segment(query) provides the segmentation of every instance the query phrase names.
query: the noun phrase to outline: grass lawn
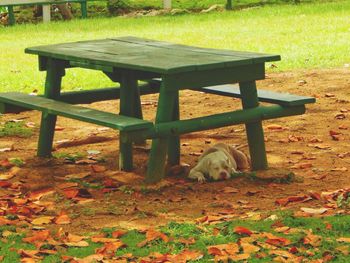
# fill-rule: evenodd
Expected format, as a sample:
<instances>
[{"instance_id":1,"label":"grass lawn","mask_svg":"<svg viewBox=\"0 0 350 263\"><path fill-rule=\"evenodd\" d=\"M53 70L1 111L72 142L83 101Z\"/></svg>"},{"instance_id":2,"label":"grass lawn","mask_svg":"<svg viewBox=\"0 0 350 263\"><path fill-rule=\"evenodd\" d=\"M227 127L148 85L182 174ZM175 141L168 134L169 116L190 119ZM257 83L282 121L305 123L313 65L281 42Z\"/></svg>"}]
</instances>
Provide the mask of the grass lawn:
<instances>
[{"instance_id":1,"label":"grass lawn","mask_svg":"<svg viewBox=\"0 0 350 263\"><path fill-rule=\"evenodd\" d=\"M52 241L30 241L22 240L26 235L18 228L11 226L0 226L0 232L3 237L0 242L0 256L5 258L2 262L18 262L20 257L16 250L21 249L29 252L22 253L22 257L31 253L47 262L61 262L62 255L79 258L83 258L95 254L97 250L107 258L117 257L121 259L126 258L130 260L121 262L139 262L133 260L143 258L145 262L163 262L166 257L179 256L171 262L186 262L179 259L185 256L189 262L213 262L214 257L222 260L230 258L238 261L239 257L246 258L250 262L268 262L277 261L277 258L288 260L279 262L296 262L302 258L309 262L313 259L333 260L331 262L348 262L350 216L335 216L323 218L295 218L287 212L279 213L272 215L276 218L257 221L247 220L234 220L211 225L207 225L188 223L171 223L157 230L150 230L146 234L135 230L125 232L114 228L103 229L100 234L94 233L86 233L88 244L83 247L74 246L72 242L69 246L51 245ZM42 252L35 250L35 244L40 244ZM44 248L49 249L53 255L47 255ZM148 256L155 252L153 260ZM109 251L103 250L103 246L108 247ZM99 237L94 240L94 235ZM114 233L118 233L118 239ZM238 249L234 252L234 246ZM327 261L314 261L318 262L329 262ZM111 240L102 240L106 238Z\"/></svg>"},{"instance_id":2,"label":"grass lawn","mask_svg":"<svg viewBox=\"0 0 350 263\"><path fill-rule=\"evenodd\" d=\"M283 60L277 64L277 70L288 70L306 68L338 67L350 62L350 32L348 22L350 7L350 1L335 1L337 2L294 5L284 5L268 6L237 11L222 12L206 14L193 14L177 16L168 16L133 18L125 18L119 17L82 20L76 20L69 22L55 22L48 24L27 24L4 28L0 28L0 69L1 91L21 91L30 92L37 88L41 93L44 80L44 73L38 71L37 62L37 57L23 53L25 47L65 42L131 35L205 47L273 53L281 54ZM63 83L64 90L90 88L113 84L101 73L74 69L68 71Z\"/></svg>"}]
</instances>

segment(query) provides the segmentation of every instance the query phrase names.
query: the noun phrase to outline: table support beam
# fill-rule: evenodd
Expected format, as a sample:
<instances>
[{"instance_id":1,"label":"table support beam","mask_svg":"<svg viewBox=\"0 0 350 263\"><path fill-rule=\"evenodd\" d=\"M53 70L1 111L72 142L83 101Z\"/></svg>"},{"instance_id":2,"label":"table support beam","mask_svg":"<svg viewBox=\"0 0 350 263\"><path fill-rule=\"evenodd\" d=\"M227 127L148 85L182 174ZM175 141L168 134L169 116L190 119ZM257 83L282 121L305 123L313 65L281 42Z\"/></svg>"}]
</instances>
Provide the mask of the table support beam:
<instances>
[{"instance_id":1,"label":"table support beam","mask_svg":"<svg viewBox=\"0 0 350 263\"><path fill-rule=\"evenodd\" d=\"M40 133L39 137L37 155L41 157L49 157L51 156L54 134L57 116L43 112L41 119ZM45 90L44 97L52 99L57 99L60 94L62 77L65 75L65 70L63 65L61 61L53 59L48 60L45 86Z\"/></svg>"},{"instance_id":2,"label":"table support beam","mask_svg":"<svg viewBox=\"0 0 350 263\"><path fill-rule=\"evenodd\" d=\"M165 166L167 154L169 143L169 137L159 138L153 139L152 144L148 165L146 177L146 183L152 183L160 181L165 175ZM161 85L158 104L156 118L156 124L171 121L174 116L174 107L178 92L174 86L173 88L173 80L168 80L167 78L163 78L163 81Z\"/></svg>"},{"instance_id":3,"label":"table support beam","mask_svg":"<svg viewBox=\"0 0 350 263\"><path fill-rule=\"evenodd\" d=\"M168 163L171 167L172 166L180 164L180 139L179 135L174 136L170 137L169 141L168 152ZM179 93L178 91L173 93L175 96L173 117L172 120L174 121L178 121L180 117L179 108Z\"/></svg>"},{"instance_id":4,"label":"table support beam","mask_svg":"<svg viewBox=\"0 0 350 263\"><path fill-rule=\"evenodd\" d=\"M121 77L120 86L120 115L133 116L137 115L142 118L142 111L140 114L140 107L137 107L136 103L140 103L140 101L135 100L136 96L139 98L138 84L136 79L132 73L128 72L124 72ZM133 170L133 161L132 146L132 142L122 142L120 139L119 167L120 170L129 171ZM124 132L120 132L120 138L122 138ZM136 107L139 110L135 110Z\"/></svg>"},{"instance_id":5,"label":"table support beam","mask_svg":"<svg viewBox=\"0 0 350 263\"><path fill-rule=\"evenodd\" d=\"M285 107L278 105L273 105L271 106L260 106L253 108L244 110L240 110L218 114L186 120L177 121L173 121L165 123L159 123L152 129L140 132L129 132L121 139L124 141L132 141L136 138L150 139L160 137L165 137L178 135L224 127L234 125L248 123L254 123L258 121L283 117L297 115L305 114L305 106L303 105L289 107Z\"/></svg>"},{"instance_id":6,"label":"table support beam","mask_svg":"<svg viewBox=\"0 0 350 263\"><path fill-rule=\"evenodd\" d=\"M263 129L261 120L256 121L245 124L248 143L251 160L252 170L263 170L268 168L265 146ZM249 109L254 108L259 106L257 91L255 81L249 81L245 82L239 82L240 92L242 97L242 101L243 109Z\"/></svg>"}]
</instances>

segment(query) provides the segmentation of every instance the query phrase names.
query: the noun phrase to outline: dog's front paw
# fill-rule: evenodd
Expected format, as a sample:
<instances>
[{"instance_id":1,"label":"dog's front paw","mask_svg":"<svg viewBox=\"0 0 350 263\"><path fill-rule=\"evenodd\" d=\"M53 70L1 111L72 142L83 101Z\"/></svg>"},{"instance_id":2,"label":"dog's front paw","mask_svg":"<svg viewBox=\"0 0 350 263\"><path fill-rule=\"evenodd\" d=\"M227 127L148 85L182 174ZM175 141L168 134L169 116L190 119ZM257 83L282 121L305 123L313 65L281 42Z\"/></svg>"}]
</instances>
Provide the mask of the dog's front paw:
<instances>
[{"instance_id":1,"label":"dog's front paw","mask_svg":"<svg viewBox=\"0 0 350 263\"><path fill-rule=\"evenodd\" d=\"M195 171L191 171L189 175L189 178L193 179L197 179L198 181L198 182L202 183L206 181L206 179L204 175L205 174L200 173L202 172Z\"/></svg>"}]
</instances>

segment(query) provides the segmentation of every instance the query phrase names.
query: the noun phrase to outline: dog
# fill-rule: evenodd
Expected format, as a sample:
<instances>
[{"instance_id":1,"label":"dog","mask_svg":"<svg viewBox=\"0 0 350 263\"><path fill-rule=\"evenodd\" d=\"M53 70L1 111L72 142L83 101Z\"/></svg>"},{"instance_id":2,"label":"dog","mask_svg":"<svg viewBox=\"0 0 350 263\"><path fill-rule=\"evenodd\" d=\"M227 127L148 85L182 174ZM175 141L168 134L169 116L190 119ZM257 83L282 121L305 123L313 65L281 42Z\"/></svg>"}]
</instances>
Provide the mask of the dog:
<instances>
[{"instance_id":1,"label":"dog","mask_svg":"<svg viewBox=\"0 0 350 263\"><path fill-rule=\"evenodd\" d=\"M188 176L189 178L198 180L200 182L206 181L206 176L214 180L225 180L230 178L232 173L235 173L248 170L250 165L250 161L248 157L242 152L235 148L229 145L223 143L219 143L203 152L203 154L199 157L199 161L197 165L193 168L191 170Z\"/></svg>"}]
</instances>

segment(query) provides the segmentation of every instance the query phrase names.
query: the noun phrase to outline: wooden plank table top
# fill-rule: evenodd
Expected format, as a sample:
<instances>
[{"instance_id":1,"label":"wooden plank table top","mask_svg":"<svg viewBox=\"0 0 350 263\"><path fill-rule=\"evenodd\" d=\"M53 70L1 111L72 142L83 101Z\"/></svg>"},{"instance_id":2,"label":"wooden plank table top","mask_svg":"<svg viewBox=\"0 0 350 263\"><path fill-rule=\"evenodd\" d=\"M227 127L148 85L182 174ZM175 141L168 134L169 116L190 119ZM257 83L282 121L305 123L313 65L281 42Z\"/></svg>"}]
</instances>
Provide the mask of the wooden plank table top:
<instances>
[{"instance_id":1,"label":"wooden plank table top","mask_svg":"<svg viewBox=\"0 0 350 263\"><path fill-rule=\"evenodd\" d=\"M94 65L100 65L121 68L138 70L161 74L166 74L225 68L230 67L263 63L273 61L280 60L280 55L273 55L249 52L212 49L195 47L145 39L134 37L121 37L115 38L50 45L27 48L24 52L45 57L60 59L72 62L88 63Z\"/></svg>"}]
</instances>

